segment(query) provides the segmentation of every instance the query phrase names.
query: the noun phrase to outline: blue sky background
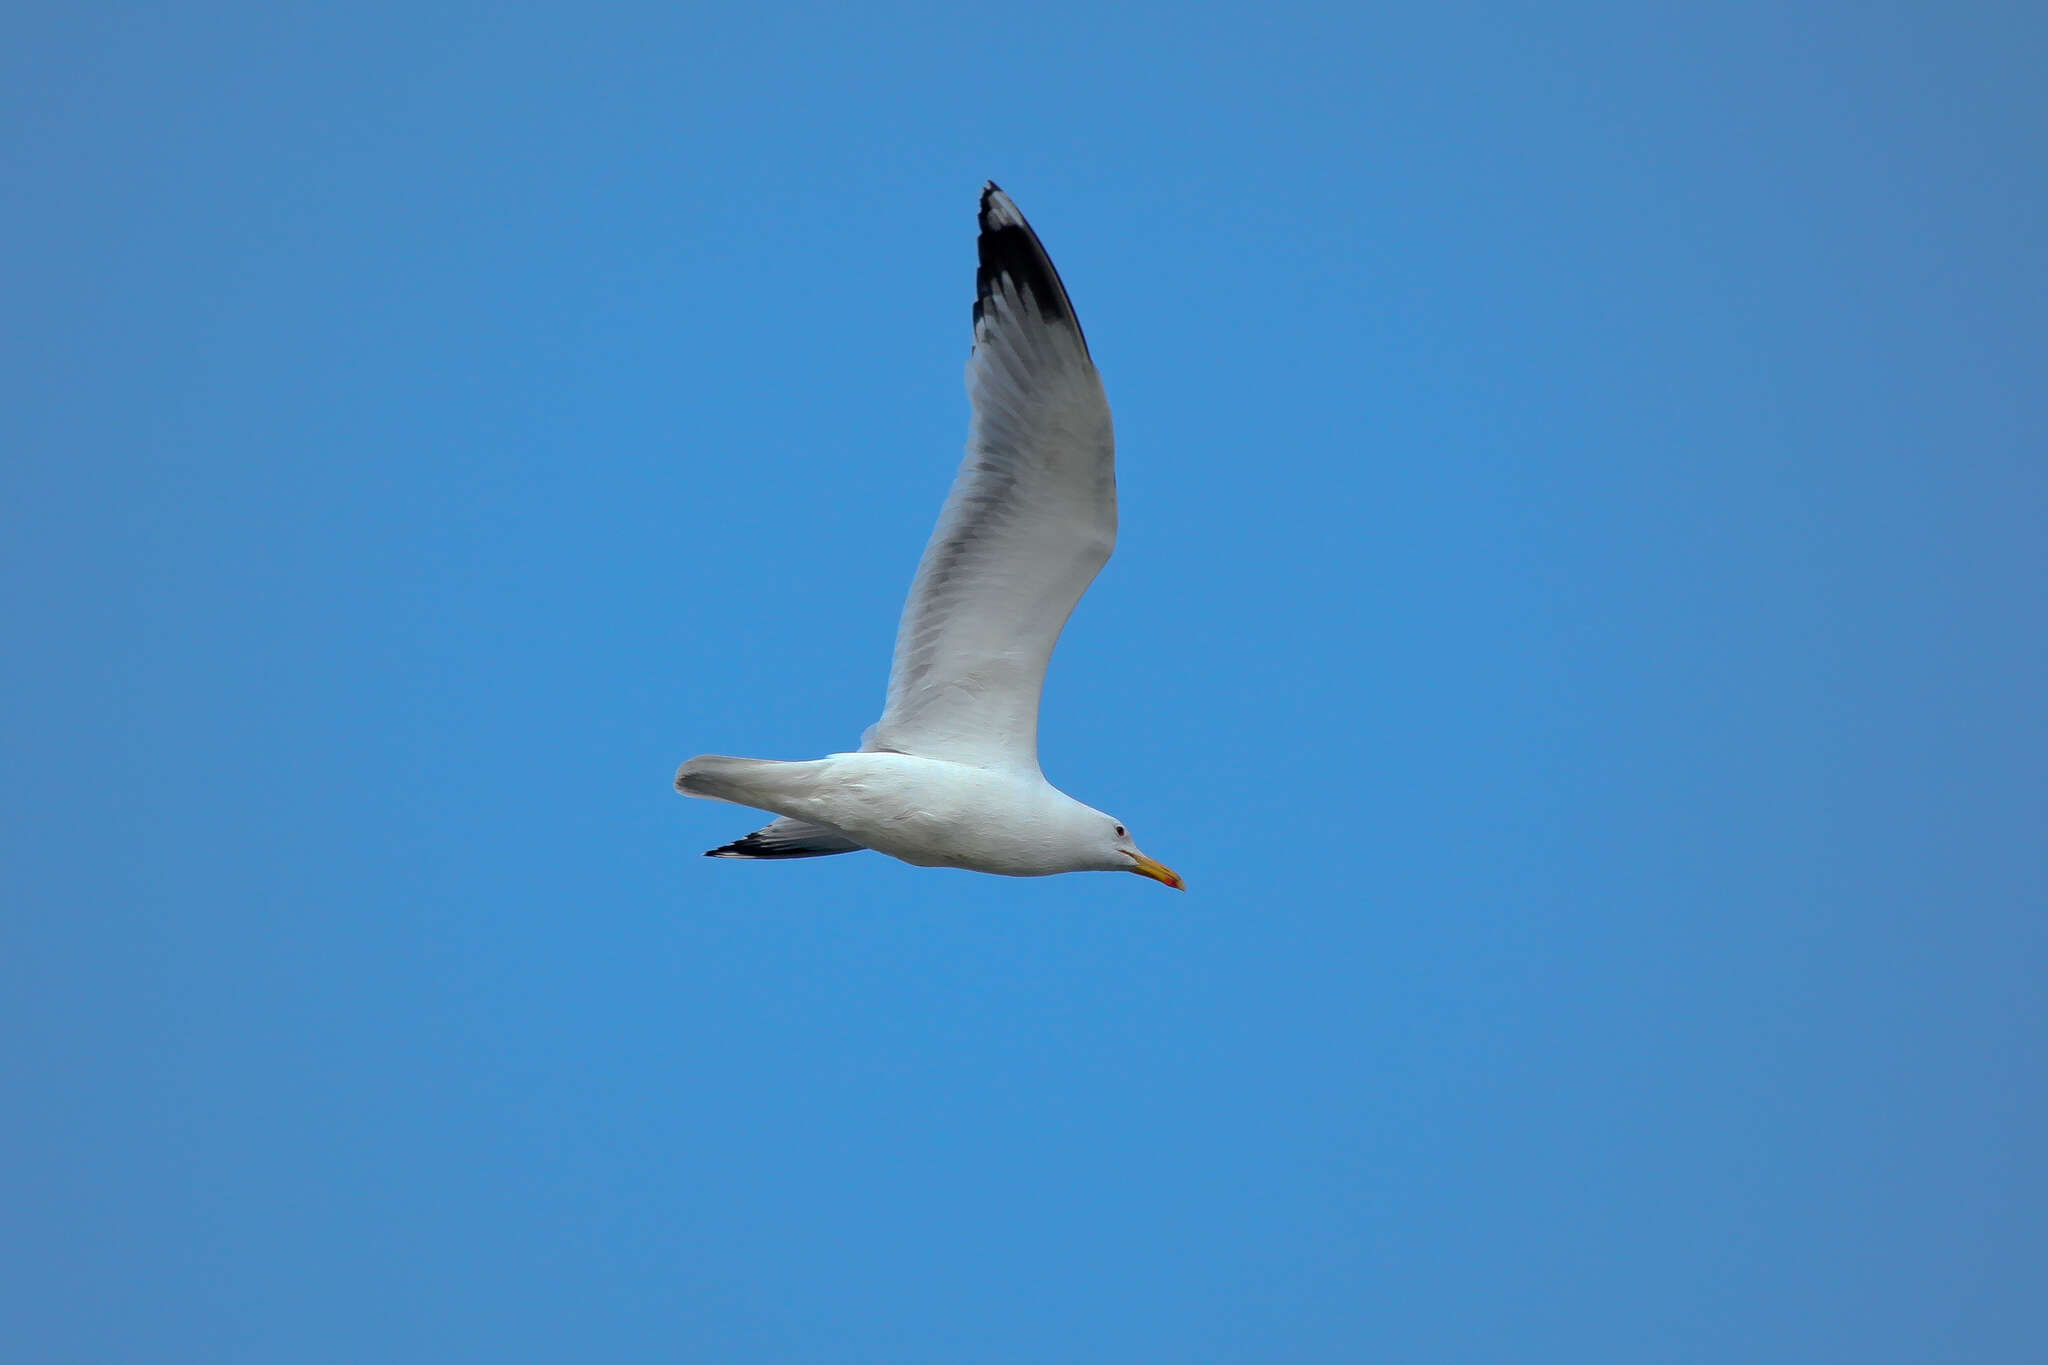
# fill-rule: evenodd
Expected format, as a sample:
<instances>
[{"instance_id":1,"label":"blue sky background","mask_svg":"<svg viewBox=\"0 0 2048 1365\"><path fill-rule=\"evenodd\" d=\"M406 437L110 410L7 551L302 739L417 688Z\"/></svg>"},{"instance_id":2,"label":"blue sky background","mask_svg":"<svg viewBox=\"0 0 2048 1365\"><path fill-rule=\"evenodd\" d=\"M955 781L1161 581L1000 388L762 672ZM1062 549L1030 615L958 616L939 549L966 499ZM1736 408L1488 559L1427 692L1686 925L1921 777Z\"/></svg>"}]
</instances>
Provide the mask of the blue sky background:
<instances>
[{"instance_id":1,"label":"blue sky background","mask_svg":"<svg viewBox=\"0 0 2048 1365\"><path fill-rule=\"evenodd\" d=\"M2048 1358L2048 1004L2048 336L2048 42L2036 6L2008 5L859 6L278 5L16 6L0 47L5 752L0 1310L13 1359L54 1362L2033 1361ZM672 795L674 764L701 750L802 758L851 745L878 711L898 606L962 445L975 192L987 176L1014 192L1064 270L1117 409L1124 538L1055 658L1042 733L1047 772L1188 876L1186 897L1129 876L1007 881L856 857L742 866L697 856L752 827L745 812Z\"/></svg>"}]
</instances>

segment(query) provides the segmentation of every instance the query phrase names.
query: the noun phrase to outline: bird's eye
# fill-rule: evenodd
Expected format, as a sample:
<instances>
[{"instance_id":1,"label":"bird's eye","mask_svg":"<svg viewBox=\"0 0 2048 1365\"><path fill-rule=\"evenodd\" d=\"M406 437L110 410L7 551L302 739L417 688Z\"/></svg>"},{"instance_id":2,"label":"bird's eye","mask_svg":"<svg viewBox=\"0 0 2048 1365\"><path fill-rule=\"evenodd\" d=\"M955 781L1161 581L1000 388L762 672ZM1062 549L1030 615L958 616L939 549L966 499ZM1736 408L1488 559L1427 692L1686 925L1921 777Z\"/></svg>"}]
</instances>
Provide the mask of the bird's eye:
<instances>
[{"instance_id":1,"label":"bird's eye","mask_svg":"<svg viewBox=\"0 0 2048 1365\"><path fill-rule=\"evenodd\" d=\"M1115 826L1115 833L1117 837L1126 837L1127 831L1123 825L1119 824Z\"/></svg>"}]
</instances>

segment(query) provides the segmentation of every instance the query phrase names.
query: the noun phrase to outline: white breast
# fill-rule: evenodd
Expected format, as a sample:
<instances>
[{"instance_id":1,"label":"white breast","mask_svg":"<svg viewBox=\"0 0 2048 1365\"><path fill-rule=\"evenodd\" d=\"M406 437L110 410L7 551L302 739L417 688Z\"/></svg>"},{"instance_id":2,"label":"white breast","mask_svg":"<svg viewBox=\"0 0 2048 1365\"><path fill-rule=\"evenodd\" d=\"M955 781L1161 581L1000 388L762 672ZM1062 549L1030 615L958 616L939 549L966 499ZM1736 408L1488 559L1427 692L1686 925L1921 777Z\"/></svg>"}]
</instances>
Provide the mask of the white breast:
<instances>
[{"instance_id":1,"label":"white breast","mask_svg":"<svg viewBox=\"0 0 2048 1365\"><path fill-rule=\"evenodd\" d=\"M1036 775L901 754L866 752L831 755L820 762L815 794L796 815L835 827L868 847L916 865L958 867L999 874L1033 876L1075 870L1068 834L1085 808Z\"/></svg>"}]
</instances>

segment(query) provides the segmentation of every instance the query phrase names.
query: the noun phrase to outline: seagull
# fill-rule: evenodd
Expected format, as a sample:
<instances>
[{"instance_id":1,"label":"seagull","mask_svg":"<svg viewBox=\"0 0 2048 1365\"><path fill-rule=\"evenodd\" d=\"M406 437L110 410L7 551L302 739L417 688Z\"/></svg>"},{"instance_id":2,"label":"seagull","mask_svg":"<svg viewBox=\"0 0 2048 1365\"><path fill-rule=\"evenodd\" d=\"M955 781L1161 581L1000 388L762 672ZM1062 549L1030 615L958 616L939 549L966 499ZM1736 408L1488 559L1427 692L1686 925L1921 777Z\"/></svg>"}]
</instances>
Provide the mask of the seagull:
<instances>
[{"instance_id":1,"label":"seagull","mask_svg":"<svg viewBox=\"0 0 2048 1365\"><path fill-rule=\"evenodd\" d=\"M801 762L704 755L684 761L673 780L677 792L773 812L778 820L706 856L758 860L817 857L871 849L908 862L1020 877L1088 871L1126 871L1184 890L1181 876L1140 851L1121 821L1070 797L1047 782L1037 760L1037 721L1046 667L1065 622L1113 550L1117 524L1112 421L1104 390L1067 292L1038 237L1007 194L990 181L981 190L972 351L965 374L973 412L966 455L916 574L900 623L884 712L855 751Z\"/></svg>"}]
</instances>

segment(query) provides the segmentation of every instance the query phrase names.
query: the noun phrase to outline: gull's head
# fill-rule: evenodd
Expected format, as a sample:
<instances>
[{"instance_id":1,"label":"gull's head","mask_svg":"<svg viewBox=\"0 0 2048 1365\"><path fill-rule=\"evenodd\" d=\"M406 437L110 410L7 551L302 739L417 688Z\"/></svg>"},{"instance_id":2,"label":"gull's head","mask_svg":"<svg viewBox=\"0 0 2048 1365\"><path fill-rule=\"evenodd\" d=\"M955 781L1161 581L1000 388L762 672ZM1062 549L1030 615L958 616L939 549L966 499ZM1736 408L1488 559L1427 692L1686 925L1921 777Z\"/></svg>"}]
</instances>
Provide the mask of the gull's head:
<instances>
[{"instance_id":1,"label":"gull's head","mask_svg":"<svg viewBox=\"0 0 2048 1365\"><path fill-rule=\"evenodd\" d=\"M1098 844L1100 857L1092 866L1104 870L1126 871L1153 879L1177 890L1186 890L1182 878L1171 869L1147 856L1137 848L1123 823L1099 812L1091 812L1094 836Z\"/></svg>"}]
</instances>

